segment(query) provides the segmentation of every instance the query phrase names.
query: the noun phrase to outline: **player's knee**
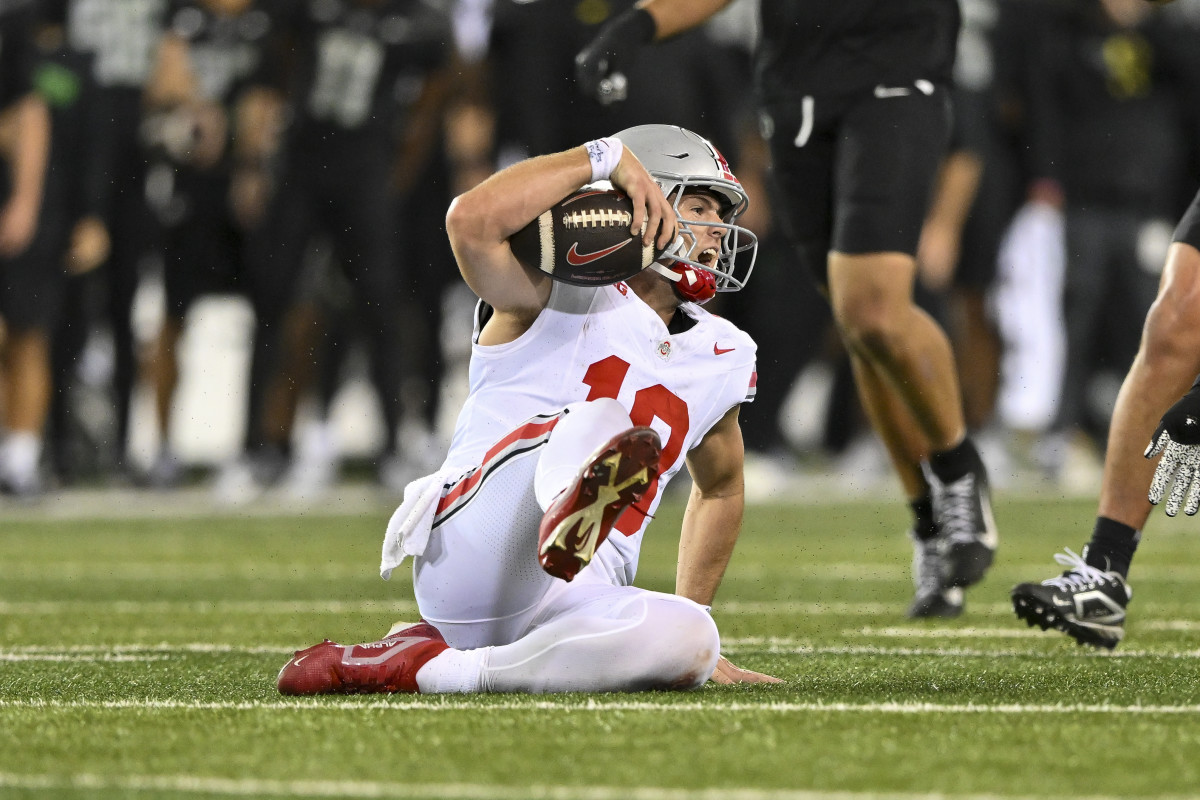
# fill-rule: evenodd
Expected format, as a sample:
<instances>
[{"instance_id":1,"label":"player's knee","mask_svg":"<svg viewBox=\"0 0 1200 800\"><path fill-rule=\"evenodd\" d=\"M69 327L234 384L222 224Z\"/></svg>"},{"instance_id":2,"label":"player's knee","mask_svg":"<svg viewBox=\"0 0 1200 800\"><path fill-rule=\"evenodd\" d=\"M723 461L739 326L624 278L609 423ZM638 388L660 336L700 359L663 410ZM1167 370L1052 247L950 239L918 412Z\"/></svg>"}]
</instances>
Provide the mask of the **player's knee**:
<instances>
[{"instance_id":1,"label":"player's knee","mask_svg":"<svg viewBox=\"0 0 1200 800\"><path fill-rule=\"evenodd\" d=\"M863 355L883 357L892 352L899 346L900 332L898 325L898 315L884 303L866 300L862 302L848 304L836 317L839 329L848 346Z\"/></svg>"},{"instance_id":2,"label":"player's knee","mask_svg":"<svg viewBox=\"0 0 1200 800\"><path fill-rule=\"evenodd\" d=\"M710 615L702 608L692 603L669 599L656 602L657 607L652 613L656 620L656 644L663 656L662 683L664 688L684 690L698 688L706 682L715 668L720 651L720 642L718 630Z\"/></svg>"},{"instance_id":3,"label":"player's knee","mask_svg":"<svg viewBox=\"0 0 1200 800\"><path fill-rule=\"evenodd\" d=\"M1197 292L1183 291L1165 291L1156 299L1147 316L1142 346L1142 357L1152 362L1156 360L1193 359L1200 357L1200 286Z\"/></svg>"}]
</instances>

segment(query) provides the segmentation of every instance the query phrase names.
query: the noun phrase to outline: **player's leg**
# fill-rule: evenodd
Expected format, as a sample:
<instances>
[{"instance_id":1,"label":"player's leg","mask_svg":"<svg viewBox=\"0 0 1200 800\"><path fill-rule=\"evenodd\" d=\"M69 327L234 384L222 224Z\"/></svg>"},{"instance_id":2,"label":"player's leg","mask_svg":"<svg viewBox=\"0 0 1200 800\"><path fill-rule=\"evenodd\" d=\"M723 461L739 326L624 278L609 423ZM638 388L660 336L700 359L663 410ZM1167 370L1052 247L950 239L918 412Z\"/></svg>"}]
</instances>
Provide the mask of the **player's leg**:
<instances>
[{"instance_id":1,"label":"player's leg","mask_svg":"<svg viewBox=\"0 0 1200 800\"><path fill-rule=\"evenodd\" d=\"M721 648L716 625L704 608L685 598L583 578L571 584L558 582L547 598L530 631L507 644L465 649L450 647L442 633L443 626L422 622L395 630L380 641L344 647L328 641L297 652L280 670L277 686L285 694L367 693L590 692L698 689L713 673Z\"/></svg>"},{"instance_id":2,"label":"player's leg","mask_svg":"<svg viewBox=\"0 0 1200 800\"><path fill-rule=\"evenodd\" d=\"M170 423L179 374L177 348L183 334L186 313L203 289L207 272L215 268L213 239L219 234L213 223L216 210L224 207L226 194L210 191L205 177L190 169L177 168L173 200L186 210L176 219L164 221L162 234L163 284L165 299L165 316L147 366L154 393L159 450L145 478L152 487L167 488L179 482L181 469L170 445Z\"/></svg>"},{"instance_id":3,"label":"player's leg","mask_svg":"<svg viewBox=\"0 0 1200 800\"><path fill-rule=\"evenodd\" d=\"M442 492L427 544L414 563L414 590L423 620L436 626L437 635L425 631L388 637L380 642L349 648L327 642L299 653L280 671L280 691L303 694L336 691L417 691L409 682L396 689L397 674L411 674L413 658L437 656L445 646L410 647L409 639L435 639L457 649L439 662L447 672L437 679L442 691L475 691L486 687L480 670L486 661L481 648L511 644L585 602L577 591L564 593L567 583L550 576L539 564L538 530L547 514L540 497L554 510L557 500L578 495L578 484L587 482L598 457L608 453L608 445L626 432L640 432L615 400L575 403L561 415L536 419L506 436L490 449L482 464ZM600 623L582 625L585 640L621 634L633 627L645 633L645 616L674 618L674 607L658 613L662 603L653 602L643 608L623 603L605 610ZM514 661L500 661L506 669L536 653L539 664L556 664L559 651L552 644L561 626L532 640ZM612 586L614 571L594 566L582 574L579 586ZM632 687L637 676L661 675L662 664L649 658L625 676ZM594 645L582 646L585 659L595 659ZM596 533L607 534L613 520L608 518ZM593 548L604 542L604 535L595 535ZM679 624L660 634L670 637ZM540 690L531 682L527 691Z\"/></svg>"},{"instance_id":4,"label":"player's leg","mask_svg":"<svg viewBox=\"0 0 1200 800\"><path fill-rule=\"evenodd\" d=\"M1113 648L1123 636L1126 605L1131 595L1126 579L1140 536L1151 510L1147 494L1156 463L1142 456L1163 413L1185 392L1200 371L1200 250L1186 241L1200 242L1200 202L1196 203L1181 225L1175 242L1170 249L1157 298L1146 318L1140 349L1122 385L1111 420L1097 516L1091 537L1080 558L1069 551L1055 556L1066 572L1041 583L1023 583L1012 589L1015 612L1031 625L1038 624L1041 628L1056 627L1082 643Z\"/></svg>"},{"instance_id":5,"label":"player's leg","mask_svg":"<svg viewBox=\"0 0 1200 800\"><path fill-rule=\"evenodd\" d=\"M877 411L872 420L883 435L915 426L925 441L913 434L888 443L899 461L908 461L909 485L913 468L924 461L938 534L944 584L963 587L979 581L992 560L996 538L985 471L980 457L966 434L958 378L948 337L938 324L914 304L912 292L916 271L915 252L929 197L948 134L948 102L942 90L918 81L908 95L862 99L849 109L839 124L842 135L836 156L834 229L829 264L829 289L835 317L853 356L869 364L880 378L864 391L894 395L900 402L869 401ZM925 496L909 496L914 508L925 503ZM914 448L906 456L898 447ZM880 416L893 414L889 423Z\"/></svg>"},{"instance_id":6,"label":"player's leg","mask_svg":"<svg viewBox=\"0 0 1200 800\"><path fill-rule=\"evenodd\" d=\"M914 546L913 573L916 592L907 612L910 617L953 617L961 613L963 606L962 588L944 585L940 529L935 520L928 485L919 464L922 453L927 455L928 441L896 393L884 384L885 380L867 360L851 356L851 360L860 401L874 429L884 443L909 502L913 515L913 525L908 534Z\"/></svg>"},{"instance_id":7,"label":"player's leg","mask_svg":"<svg viewBox=\"0 0 1200 800\"><path fill-rule=\"evenodd\" d=\"M589 562L622 512L642 497L658 475L662 445L658 434L649 428L634 426L624 408L615 400L603 398L568 406L539 460L536 482L537 498L545 512L539 526L538 556L544 570L569 582Z\"/></svg>"},{"instance_id":8,"label":"player's leg","mask_svg":"<svg viewBox=\"0 0 1200 800\"><path fill-rule=\"evenodd\" d=\"M363 321L362 329L367 340L371 379L380 400L385 434L380 461L381 465L396 455L398 430L402 413L401 383L403 362L401 351L401 324L397 310L400 304L401 269L406 260L397 259L394 202L389 183L389 171L378 169L378 164L386 162L386 153L374 158L367 154L357 155L339 168L342 179L327 182L323 189L329 196L330 228L335 240L335 256L340 260L353 288L357 309Z\"/></svg>"},{"instance_id":9,"label":"player's leg","mask_svg":"<svg viewBox=\"0 0 1200 800\"><path fill-rule=\"evenodd\" d=\"M587 572L570 585L558 582L547 597L531 631L510 644L467 651L446 650L427 663L415 676L422 693L497 691L537 693L575 691L587 692L696 689L711 676L721 648L716 626L705 609L686 598L606 583L597 573Z\"/></svg>"},{"instance_id":10,"label":"player's leg","mask_svg":"<svg viewBox=\"0 0 1200 800\"><path fill-rule=\"evenodd\" d=\"M538 562L545 561L539 541L554 543L554 539L540 534L547 520L567 520L577 498L587 495L578 488L588 483L596 461L609 453L608 443L635 429L623 408L612 399L573 403L561 415L525 425L500 440L489 452L480 467L444 493L425 552L414 561L414 591L423 618L436 624L454 647L474 647L511 642L529 627L534 610L557 580ZM580 553L583 535L565 536L560 549L552 552L576 558L576 569L586 565L611 528L616 515L609 515L591 534L586 553ZM633 499L619 496L602 505L625 502L622 511Z\"/></svg>"},{"instance_id":11,"label":"player's leg","mask_svg":"<svg viewBox=\"0 0 1200 800\"><path fill-rule=\"evenodd\" d=\"M31 498L40 491L39 463L42 449L44 426L50 400L49 344L45 331L38 328L9 330L2 350L3 362L0 371L4 376L3 389L4 427L8 430L0 449L0 491Z\"/></svg>"},{"instance_id":12,"label":"player's leg","mask_svg":"<svg viewBox=\"0 0 1200 800\"><path fill-rule=\"evenodd\" d=\"M51 402L50 333L57 326L65 287L65 275L52 259L56 252L47 230L40 232L24 252L0 265L4 285L0 292L0 315L8 330L0 336L0 377L0 407L3 411L3 428L7 433L0 445L0 491L31 499L41 492L42 485L40 466L45 428Z\"/></svg>"}]
</instances>

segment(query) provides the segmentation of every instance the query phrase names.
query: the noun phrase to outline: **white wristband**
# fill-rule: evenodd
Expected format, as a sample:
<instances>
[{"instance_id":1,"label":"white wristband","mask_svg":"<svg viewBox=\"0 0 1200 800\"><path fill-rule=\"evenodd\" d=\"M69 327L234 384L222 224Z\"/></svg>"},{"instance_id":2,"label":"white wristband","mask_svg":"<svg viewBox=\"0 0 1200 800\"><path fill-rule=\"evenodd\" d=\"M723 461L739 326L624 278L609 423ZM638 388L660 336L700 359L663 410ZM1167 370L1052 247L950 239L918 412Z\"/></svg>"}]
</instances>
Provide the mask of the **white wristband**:
<instances>
[{"instance_id":1,"label":"white wristband","mask_svg":"<svg viewBox=\"0 0 1200 800\"><path fill-rule=\"evenodd\" d=\"M588 154L592 170L591 183L603 180L608 180L620 161L623 153L623 145L620 139L613 137L606 137L588 142L584 145Z\"/></svg>"}]
</instances>

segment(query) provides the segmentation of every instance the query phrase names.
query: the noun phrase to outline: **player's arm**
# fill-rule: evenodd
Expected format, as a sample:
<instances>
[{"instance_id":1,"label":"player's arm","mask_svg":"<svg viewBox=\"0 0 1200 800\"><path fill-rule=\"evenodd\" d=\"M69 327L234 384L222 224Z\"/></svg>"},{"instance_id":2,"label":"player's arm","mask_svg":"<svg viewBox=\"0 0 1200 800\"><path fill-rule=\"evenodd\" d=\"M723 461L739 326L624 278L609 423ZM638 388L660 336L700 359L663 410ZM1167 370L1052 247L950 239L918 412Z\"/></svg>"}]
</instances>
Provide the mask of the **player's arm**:
<instances>
[{"instance_id":1,"label":"player's arm","mask_svg":"<svg viewBox=\"0 0 1200 800\"><path fill-rule=\"evenodd\" d=\"M11 106L5 113L11 120L13 133L9 161L11 191L8 200L0 209L0 255L11 257L23 252L31 242L37 229L50 145L50 116L48 107L40 95L31 91Z\"/></svg>"},{"instance_id":2,"label":"player's arm","mask_svg":"<svg viewBox=\"0 0 1200 800\"><path fill-rule=\"evenodd\" d=\"M495 174L453 200L447 215L447 233L461 273L472 290L511 323L528 326L546 304L551 290L551 278L537 269L524 267L513 255L508 238L559 201L594 179L593 159L585 145L568 150L523 161ZM655 243L661 248L672 242L675 234L674 212L651 177L627 148L607 177L633 201L632 231L646 244Z\"/></svg>"},{"instance_id":3,"label":"player's arm","mask_svg":"<svg viewBox=\"0 0 1200 800\"><path fill-rule=\"evenodd\" d=\"M687 465L693 479L693 487L683 519L677 569L676 593L706 606L711 606L740 533L744 508L744 447L736 405L709 432L698 446L688 454ZM721 655L711 680L717 683L778 683L777 678L737 667Z\"/></svg>"},{"instance_id":4,"label":"player's arm","mask_svg":"<svg viewBox=\"0 0 1200 800\"><path fill-rule=\"evenodd\" d=\"M196 82L191 66L188 41L175 34L168 33L161 41L156 57L155 67L145 89L145 102L150 109L170 109L190 102L197 94Z\"/></svg>"},{"instance_id":5,"label":"player's arm","mask_svg":"<svg viewBox=\"0 0 1200 800\"><path fill-rule=\"evenodd\" d=\"M594 38L575 56L576 78L582 93L598 98L603 103L624 99L623 93L614 94L610 79L621 72L639 46L669 38L701 24L729 4L732 0L641 0L636 5L605 24Z\"/></svg>"},{"instance_id":6,"label":"player's arm","mask_svg":"<svg viewBox=\"0 0 1200 800\"><path fill-rule=\"evenodd\" d=\"M705 606L711 606L740 533L744 508L744 447L736 405L709 431L700 444L688 454L686 463L693 479L693 486L683 520L677 566L676 593Z\"/></svg>"}]
</instances>

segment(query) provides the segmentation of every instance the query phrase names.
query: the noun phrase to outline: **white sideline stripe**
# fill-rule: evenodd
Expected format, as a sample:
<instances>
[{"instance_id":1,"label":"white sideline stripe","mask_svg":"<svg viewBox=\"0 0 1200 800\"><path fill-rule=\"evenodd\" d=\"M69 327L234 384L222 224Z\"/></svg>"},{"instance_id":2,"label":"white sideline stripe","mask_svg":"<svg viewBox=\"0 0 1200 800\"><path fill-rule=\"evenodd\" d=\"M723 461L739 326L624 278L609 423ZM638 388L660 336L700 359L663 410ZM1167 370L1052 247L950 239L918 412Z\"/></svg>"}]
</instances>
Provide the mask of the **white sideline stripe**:
<instances>
[{"instance_id":1,"label":"white sideline stripe","mask_svg":"<svg viewBox=\"0 0 1200 800\"><path fill-rule=\"evenodd\" d=\"M1172 631L1189 632L1200 631L1200 621L1192 620L1152 620L1148 621L1139 621L1138 625L1150 630L1163 631Z\"/></svg>"},{"instance_id":2,"label":"white sideline stripe","mask_svg":"<svg viewBox=\"0 0 1200 800\"><path fill-rule=\"evenodd\" d=\"M0 662L66 662L70 663L87 662L144 662L165 661L171 659L169 654L157 655L148 654L142 655L129 655L106 653L97 654L29 653L0 652Z\"/></svg>"},{"instance_id":3,"label":"white sideline stripe","mask_svg":"<svg viewBox=\"0 0 1200 800\"><path fill-rule=\"evenodd\" d=\"M742 637L722 639L722 650L728 654L761 653L780 655L850 655L919 657L1061 659L1065 657L1090 658L1125 658L1200 659L1200 649L1184 651L1122 650L1113 651L1093 650L1048 651L949 647L890 647L870 645L814 646L806 640L789 637ZM142 661L165 660L181 654L291 655L299 646L247 646L211 643L88 645L57 646L53 645L14 646L0 650L0 661Z\"/></svg>"},{"instance_id":4,"label":"white sideline stripe","mask_svg":"<svg viewBox=\"0 0 1200 800\"><path fill-rule=\"evenodd\" d=\"M0 601L0 616L26 616L63 614L83 611L95 614L239 613L244 614L340 614L371 613L387 610L396 613L414 613L418 610L413 599L391 598L376 600L354 601L130 601L126 600L108 601L78 600L50 601ZM791 601L731 601L719 604L714 610L717 614L744 615L762 614L872 616L899 616L904 603L814 603ZM991 616L1013 616L1010 604L980 604L971 608L971 614Z\"/></svg>"},{"instance_id":5,"label":"white sideline stripe","mask_svg":"<svg viewBox=\"0 0 1200 800\"><path fill-rule=\"evenodd\" d=\"M41 559L0 563L0 579L13 579L67 581L85 579L93 581L140 581L203 582L237 580L293 581L304 579L331 580L374 579L378 571L371 565L344 563L311 564L264 562L114 562L102 563L75 561L47 563ZM791 566L788 573L797 580L838 582L846 580L870 583L907 583L910 579L910 566L906 563L827 562ZM1139 581L1200 581L1200 565L1138 565L1135 578ZM989 574L1003 582L1016 583L1032 578L1028 569L995 569ZM746 580L770 575L774 571L757 566L743 569L741 577Z\"/></svg>"},{"instance_id":6,"label":"white sideline stripe","mask_svg":"<svg viewBox=\"0 0 1200 800\"><path fill-rule=\"evenodd\" d=\"M888 798L907 800L945 800L945 793L924 793L817 791L736 787L700 789L636 786L631 787L542 785L511 787L466 783L444 784L398 783L367 781L337 781L234 779L187 775L137 775L115 776L90 774L62 775L25 775L0 773L0 787L51 791L74 790L166 791L241 796L342 797L377 798L437 798L445 800L881 800ZM1030 796L987 794L954 794L955 800L1022 800ZM1119 800L1108 796L1087 796L1074 800ZM1156 795L1157 800L1183 800L1183 796Z\"/></svg>"},{"instance_id":7,"label":"white sideline stripe","mask_svg":"<svg viewBox=\"0 0 1200 800\"><path fill-rule=\"evenodd\" d=\"M282 699L274 701L221 701L209 702L166 700L0 700L0 709L102 710L146 709L159 710L284 711L348 711L360 713L366 710L415 712L490 711L547 711L596 713L615 712L783 713L972 714L1080 714L1185 715L1200 714L1200 705L1024 704L856 703L796 703L790 702L732 703L683 701L671 702L580 700L570 697L559 700L541 700L488 702L479 696L465 695L453 697L429 697L423 700L384 696L364 702L326 702L321 699Z\"/></svg>"},{"instance_id":8,"label":"white sideline stripe","mask_svg":"<svg viewBox=\"0 0 1200 800\"><path fill-rule=\"evenodd\" d=\"M88 600L11 602L0 600L0 616L29 616L66 614L83 612L89 615L106 614L173 614L184 613L207 614L279 614L294 615L317 614L357 614L387 612L399 614L414 614L417 610L415 602L411 598L361 601L93 601Z\"/></svg>"},{"instance_id":9,"label":"white sideline stripe","mask_svg":"<svg viewBox=\"0 0 1200 800\"><path fill-rule=\"evenodd\" d=\"M413 599L396 597L373 600L342 601L338 600L297 601L293 600L249 601L210 600L144 601L120 600L0 601L0 616L27 616L75 614L95 615L100 614L268 614L288 615L325 614L340 615L386 613L413 616L419 611ZM899 617L904 603L848 602L817 603L793 601L728 601L714 607L715 615L773 615ZM869 635L917 637L1037 637L1043 632L1014 626L1017 622L1010 603L974 604L970 609L972 616L1005 618L1013 621L1014 627L1000 629L897 627L873 628L864 627L860 632L871 631ZM1200 630L1200 620L1155 620L1138 617L1137 625L1151 630L1188 632Z\"/></svg>"}]
</instances>

